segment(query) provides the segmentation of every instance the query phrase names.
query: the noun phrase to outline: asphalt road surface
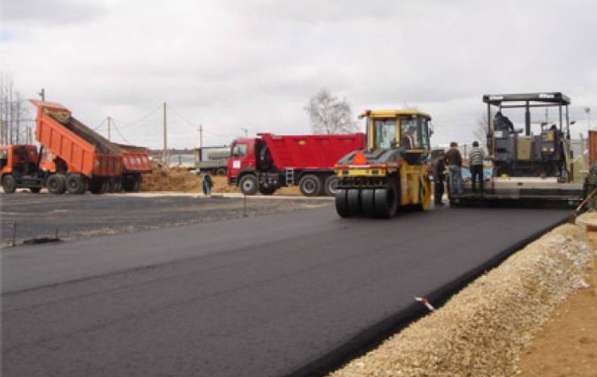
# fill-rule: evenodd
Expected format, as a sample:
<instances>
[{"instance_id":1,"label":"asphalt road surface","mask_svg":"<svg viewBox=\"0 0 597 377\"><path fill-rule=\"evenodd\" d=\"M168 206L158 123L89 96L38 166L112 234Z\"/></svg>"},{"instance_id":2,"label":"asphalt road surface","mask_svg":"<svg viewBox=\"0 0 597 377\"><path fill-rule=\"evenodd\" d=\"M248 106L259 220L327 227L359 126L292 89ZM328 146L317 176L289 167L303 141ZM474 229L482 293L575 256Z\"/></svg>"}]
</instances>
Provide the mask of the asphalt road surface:
<instances>
[{"instance_id":1,"label":"asphalt road surface","mask_svg":"<svg viewBox=\"0 0 597 377\"><path fill-rule=\"evenodd\" d=\"M89 193L84 195L54 195L45 193L37 194L26 192L12 194L0 194L0 233L5 244L12 241L13 233L13 225L16 221L16 242L41 237L54 237L56 233L60 239L75 239L93 237L101 235L133 232L143 230L197 223L213 222L242 217L245 215L243 199L239 198L180 196L155 196L150 193L95 195ZM246 215L251 217L288 211L307 206L326 204L325 200L316 202L307 198L286 199L255 197L247 200Z\"/></svg>"},{"instance_id":2,"label":"asphalt road surface","mask_svg":"<svg viewBox=\"0 0 597 377\"><path fill-rule=\"evenodd\" d=\"M13 248L2 253L2 377L68 376L223 376L286 376L345 344L354 336L413 303L413 296L423 295L443 285L532 234L555 224L567 215L566 211L498 209L441 209L419 213L411 213L389 220L339 219L330 207L267 216L179 227L155 231L116 235L51 245Z\"/></svg>"}]
</instances>

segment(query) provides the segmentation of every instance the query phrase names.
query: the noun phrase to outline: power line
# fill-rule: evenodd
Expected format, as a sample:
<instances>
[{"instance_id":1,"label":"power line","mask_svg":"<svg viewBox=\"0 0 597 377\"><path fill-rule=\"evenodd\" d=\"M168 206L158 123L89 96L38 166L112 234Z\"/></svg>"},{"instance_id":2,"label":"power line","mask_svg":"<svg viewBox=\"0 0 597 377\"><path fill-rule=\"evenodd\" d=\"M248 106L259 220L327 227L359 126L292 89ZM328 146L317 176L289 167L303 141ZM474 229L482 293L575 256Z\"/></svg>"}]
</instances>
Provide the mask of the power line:
<instances>
[{"instance_id":1,"label":"power line","mask_svg":"<svg viewBox=\"0 0 597 377\"><path fill-rule=\"evenodd\" d=\"M114 122L114 118L111 118L112 122L111 125L113 126L117 133L124 142L128 144L132 144L128 139L124 137L124 136L121 132L119 128L116 124L116 122Z\"/></svg>"},{"instance_id":2,"label":"power line","mask_svg":"<svg viewBox=\"0 0 597 377\"><path fill-rule=\"evenodd\" d=\"M104 118L101 123L100 123L94 128L92 129L95 131L96 131L101 128L104 124L106 122L107 118Z\"/></svg>"},{"instance_id":3,"label":"power line","mask_svg":"<svg viewBox=\"0 0 597 377\"><path fill-rule=\"evenodd\" d=\"M139 124L140 123L147 120L148 119L152 116L161 111L161 107L156 108L151 110L141 117L134 121L129 122L121 124L121 128L124 128Z\"/></svg>"}]
</instances>

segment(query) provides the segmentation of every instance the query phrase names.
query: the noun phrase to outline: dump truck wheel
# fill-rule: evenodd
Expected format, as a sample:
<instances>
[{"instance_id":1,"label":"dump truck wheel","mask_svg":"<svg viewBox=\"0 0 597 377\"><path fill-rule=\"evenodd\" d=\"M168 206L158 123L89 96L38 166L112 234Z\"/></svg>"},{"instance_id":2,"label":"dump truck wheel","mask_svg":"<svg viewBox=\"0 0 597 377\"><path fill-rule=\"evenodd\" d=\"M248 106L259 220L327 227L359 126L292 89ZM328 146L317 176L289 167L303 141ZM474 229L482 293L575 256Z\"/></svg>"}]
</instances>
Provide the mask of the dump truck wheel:
<instances>
[{"instance_id":1,"label":"dump truck wheel","mask_svg":"<svg viewBox=\"0 0 597 377\"><path fill-rule=\"evenodd\" d=\"M114 181L113 190L115 193L119 193L122 192L122 180L118 179Z\"/></svg>"},{"instance_id":2,"label":"dump truck wheel","mask_svg":"<svg viewBox=\"0 0 597 377\"><path fill-rule=\"evenodd\" d=\"M65 192L66 188L66 180L64 176L60 174L52 174L47 180L46 184L49 192L53 194L62 194Z\"/></svg>"},{"instance_id":3,"label":"dump truck wheel","mask_svg":"<svg viewBox=\"0 0 597 377\"><path fill-rule=\"evenodd\" d=\"M349 189L347 193L347 199L349 211L350 211L352 215L359 215L362 213L361 202L361 191L358 189Z\"/></svg>"},{"instance_id":4,"label":"dump truck wheel","mask_svg":"<svg viewBox=\"0 0 597 377\"><path fill-rule=\"evenodd\" d=\"M103 185L103 180L97 179L93 179L89 184L89 191L94 194L102 194L104 186Z\"/></svg>"},{"instance_id":5,"label":"dump truck wheel","mask_svg":"<svg viewBox=\"0 0 597 377\"><path fill-rule=\"evenodd\" d=\"M32 187L34 188L30 188L30 191L33 193L40 193L41 189L41 187Z\"/></svg>"},{"instance_id":6,"label":"dump truck wheel","mask_svg":"<svg viewBox=\"0 0 597 377\"><path fill-rule=\"evenodd\" d=\"M322 189L322 185L320 179L315 175L309 174L302 177L299 181L299 188L301 192L304 196L310 197L319 195Z\"/></svg>"},{"instance_id":7,"label":"dump truck wheel","mask_svg":"<svg viewBox=\"0 0 597 377\"><path fill-rule=\"evenodd\" d=\"M106 179L104 183L105 186L104 191L106 193L110 193L114 192L114 182L110 179Z\"/></svg>"},{"instance_id":8,"label":"dump truck wheel","mask_svg":"<svg viewBox=\"0 0 597 377\"><path fill-rule=\"evenodd\" d=\"M137 177L134 182L133 185L133 192L139 192L141 187L141 178L139 177Z\"/></svg>"},{"instance_id":9,"label":"dump truck wheel","mask_svg":"<svg viewBox=\"0 0 597 377\"><path fill-rule=\"evenodd\" d=\"M84 178L79 174L69 174L66 178L66 191L70 194L83 194L86 190L86 186Z\"/></svg>"},{"instance_id":10,"label":"dump truck wheel","mask_svg":"<svg viewBox=\"0 0 597 377\"><path fill-rule=\"evenodd\" d=\"M260 188L259 186L259 192L263 195L272 195L276 190L276 188L274 187L265 187L261 186Z\"/></svg>"},{"instance_id":11,"label":"dump truck wheel","mask_svg":"<svg viewBox=\"0 0 597 377\"><path fill-rule=\"evenodd\" d=\"M339 189L336 191L335 198L335 202L336 210L339 216L346 218L351 216L351 214L350 210L348 206L347 195L347 190L343 189Z\"/></svg>"},{"instance_id":12,"label":"dump truck wheel","mask_svg":"<svg viewBox=\"0 0 597 377\"><path fill-rule=\"evenodd\" d=\"M2 186L5 193L14 193L16 190L16 181L14 177L10 174L6 174L2 179Z\"/></svg>"},{"instance_id":13,"label":"dump truck wheel","mask_svg":"<svg viewBox=\"0 0 597 377\"><path fill-rule=\"evenodd\" d=\"M259 188L259 184L256 176L252 175L253 174L249 174L242 177L239 183L239 185L241 192L245 195L254 195L258 192Z\"/></svg>"},{"instance_id":14,"label":"dump truck wheel","mask_svg":"<svg viewBox=\"0 0 597 377\"><path fill-rule=\"evenodd\" d=\"M330 175L325 179L324 186L324 191L325 195L330 196L334 196L338 190L337 186L339 181L338 177L334 175Z\"/></svg>"},{"instance_id":15,"label":"dump truck wheel","mask_svg":"<svg viewBox=\"0 0 597 377\"><path fill-rule=\"evenodd\" d=\"M361 191L361 204L362 210L365 216L371 217L375 217L376 212L375 211L375 198L374 189L365 189Z\"/></svg>"},{"instance_id":16,"label":"dump truck wheel","mask_svg":"<svg viewBox=\"0 0 597 377\"><path fill-rule=\"evenodd\" d=\"M126 175L122 178L121 183L121 185L125 192L133 192L138 191L137 182L139 180L137 176L133 175Z\"/></svg>"},{"instance_id":17,"label":"dump truck wheel","mask_svg":"<svg viewBox=\"0 0 597 377\"><path fill-rule=\"evenodd\" d=\"M392 186L389 188L379 189L375 189L374 197L375 216L382 218L389 218L394 217L397 211L398 203L397 190Z\"/></svg>"},{"instance_id":18,"label":"dump truck wheel","mask_svg":"<svg viewBox=\"0 0 597 377\"><path fill-rule=\"evenodd\" d=\"M218 168L215 172L216 175L221 176L225 176L226 174L226 169L224 168Z\"/></svg>"}]
</instances>

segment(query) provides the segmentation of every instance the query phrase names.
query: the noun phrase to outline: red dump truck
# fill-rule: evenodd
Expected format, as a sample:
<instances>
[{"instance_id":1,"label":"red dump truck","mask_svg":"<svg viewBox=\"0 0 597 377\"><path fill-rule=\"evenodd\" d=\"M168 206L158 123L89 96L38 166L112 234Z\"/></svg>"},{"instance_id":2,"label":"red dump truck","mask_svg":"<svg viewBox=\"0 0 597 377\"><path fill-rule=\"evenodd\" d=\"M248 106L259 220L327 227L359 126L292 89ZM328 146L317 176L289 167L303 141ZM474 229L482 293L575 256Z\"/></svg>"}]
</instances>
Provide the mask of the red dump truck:
<instances>
[{"instance_id":1,"label":"red dump truck","mask_svg":"<svg viewBox=\"0 0 597 377\"><path fill-rule=\"evenodd\" d=\"M73 194L82 194L88 190L95 193L126 191L138 191L143 174L152 170L146 149L139 147L115 144L106 139L74 118L68 109L57 103L32 100L31 102L37 107L36 130L36 138L40 145L39 151L32 145L15 145L6 147L0 150L1 181L4 191L8 193L13 192L18 188L28 188L33 192L39 192L42 187L47 187L49 192L56 194L67 192Z\"/></svg>"},{"instance_id":2,"label":"red dump truck","mask_svg":"<svg viewBox=\"0 0 597 377\"><path fill-rule=\"evenodd\" d=\"M337 179L334 173L334 166L341 157L355 150L364 148L365 142L365 134L361 133L336 135L285 135L259 134L257 138L238 138L231 144L231 156L227 162L228 184L239 186L242 193L249 195L253 195L259 192L265 195L272 195L279 187L298 185L304 196L335 195Z\"/></svg>"}]
</instances>

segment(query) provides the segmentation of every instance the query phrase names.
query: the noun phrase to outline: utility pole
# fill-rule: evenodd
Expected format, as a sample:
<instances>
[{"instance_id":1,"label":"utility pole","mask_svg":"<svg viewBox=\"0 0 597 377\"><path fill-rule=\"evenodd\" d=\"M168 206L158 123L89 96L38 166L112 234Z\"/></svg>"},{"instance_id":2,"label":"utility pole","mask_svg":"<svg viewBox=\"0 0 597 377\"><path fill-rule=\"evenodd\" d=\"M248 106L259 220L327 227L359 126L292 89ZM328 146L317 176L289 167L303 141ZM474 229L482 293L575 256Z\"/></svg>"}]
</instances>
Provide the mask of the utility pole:
<instances>
[{"instance_id":1,"label":"utility pole","mask_svg":"<svg viewBox=\"0 0 597 377\"><path fill-rule=\"evenodd\" d=\"M108 133L107 131L108 139L110 142L111 140L111 118L109 115L107 118L107 127Z\"/></svg>"},{"instance_id":2,"label":"utility pole","mask_svg":"<svg viewBox=\"0 0 597 377\"><path fill-rule=\"evenodd\" d=\"M168 157L167 144L167 104L165 101L163 104L163 154L162 158L164 164L168 165L168 160L167 162Z\"/></svg>"},{"instance_id":3,"label":"utility pole","mask_svg":"<svg viewBox=\"0 0 597 377\"><path fill-rule=\"evenodd\" d=\"M20 114L21 110L20 103L20 97L21 96L17 95L16 107L16 144L19 144L20 140L20 131L21 133L20 126Z\"/></svg>"},{"instance_id":4,"label":"utility pole","mask_svg":"<svg viewBox=\"0 0 597 377\"><path fill-rule=\"evenodd\" d=\"M9 144L13 144L14 142L13 134L14 134L13 130L14 126L13 122L14 120L14 113L13 92L13 83L11 82L10 81L9 85L8 112L9 117L8 126L9 135L8 136L9 140Z\"/></svg>"},{"instance_id":5,"label":"utility pole","mask_svg":"<svg viewBox=\"0 0 597 377\"><path fill-rule=\"evenodd\" d=\"M45 102L45 90L43 87L40 92L38 94L43 102Z\"/></svg>"},{"instance_id":6,"label":"utility pole","mask_svg":"<svg viewBox=\"0 0 597 377\"><path fill-rule=\"evenodd\" d=\"M203 128L202 124L200 124L199 129L199 148L202 148L203 146Z\"/></svg>"}]
</instances>

